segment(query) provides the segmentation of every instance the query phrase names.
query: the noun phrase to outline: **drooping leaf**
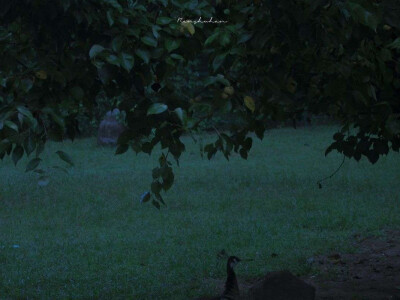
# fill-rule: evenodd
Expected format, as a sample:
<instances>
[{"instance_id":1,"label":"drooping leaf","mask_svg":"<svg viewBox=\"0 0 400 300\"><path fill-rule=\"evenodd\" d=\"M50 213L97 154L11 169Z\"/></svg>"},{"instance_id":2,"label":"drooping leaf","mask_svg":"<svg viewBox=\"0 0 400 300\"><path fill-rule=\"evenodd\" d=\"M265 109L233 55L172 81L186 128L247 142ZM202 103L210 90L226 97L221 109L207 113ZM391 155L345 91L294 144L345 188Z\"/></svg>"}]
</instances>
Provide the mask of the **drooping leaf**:
<instances>
[{"instance_id":1,"label":"drooping leaf","mask_svg":"<svg viewBox=\"0 0 400 300\"><path fill-rule=\"evenodd\" d=\"M118 146L116 150L115 155L119 155L124 153L129 149L129 145L127 144L122 144L118 145Z\"/></svg>"},{"instance_id":2,"label":"drooping leaf","mask_svg":"<svg viewBox=\"0 0 400 300\"><path fill-rule=\"evenodd\" d=\"M172 52L173 50L178 49L181 43L181 41L180 40L172 39L167 39L165 42L165 48L166 48L168 52Z\"/></svg>"},{"instance_id":3,"label":"drooping leaf","mask_svg":"<svg viewBox=\"0 0 400 300\"><path fill-rule=\"evenodd\" d=\"M157 25L153 25L152 28L152 32L155 39L156 39L157 41L160 36L159 32L161 29L161 27Z\"/></svg>"},{"instance_id":4,"label":"drooping leaf","mask_svg":"<svg viewBox=\"0 0 400 300\"><path fill-rule=\"evenodd\" d=\"M110 28L114 23L114 19L112 13L111 9L110 11L109 9L106 14L107 18L107 20L109 24Z\"/></svg>"},{"instance_id":5,"label":"drooping leaf","mask_svg":"<svg viewBox=\"0 0 400 300\"><path fill-rule=\"evenodd\" d=\"M14 122L7 120L5 122L4 120L4 125L16 131L17 133L18 131L18 127Z\"/></svg>"},{"instance_id":6,"label":"drooping leaf","mask_svg":"<svg viewBox=\"0 0 400 300\"><path fill-rule=\"evenodd\" d=\"M379 22L378 17L376 14L372 13L359 4L351 1L346 1L346 5L350 12L351 17L357 22L369 27L370 28L375 31Z\"/></svg>"},{"instance_id":7,"label":"drooping leaf","mask_svg":"<svg viewBox=\"0 0 400 300\"><path fill-rule=\"evenodd\" d=\"M144 36L146 37L141 38L141 41L145 44L152 47L157 47L157 41L153 38L148 36Z\"/></svg>"},{"instance_id":8,"label":"drooping leaf","mask_svg":"<svg viewBox=\"0 0 400 300\"><path fill-rule=\"evenodd\" d=\"M97 55L104 51L106 49L103 46L95 44L95 45L92 46L89 52L89 55L90 59L94 59Z\"/></svg>"},{"instance_id":9,"label":"drooping leaf","mask_svg":"<svg viewBox=\"0 0 400 300\"><path fill-rule=\"evenodd\" d=\"M175 53L173 53L169 56L171 56L171 58L176 59L182 61L184 61L185 60L183 56Z\"/></svg>"},{"instance_id":10,"label":"drooping leaf","mask_svg":"<svg viewBox=\"0 0 400 300\"><path fill-rule=\"evenodd\" d=\"M159 211L161 207L159 203L160 202L158 202L154 200L152 202L153 207L154 205Z\"/></svg>"},{"instance_id":11,"label":"drooping leaf","mask_svg":"<svg viewBox=\"0 0 400 300\"><path fill-rule=\"evenodd\" d=\"M122 45L124 41L124 37L120 35L116 37L112 40L111 47L115 52L119 52L121 49Z\"/></svg>"},{"instance_id":12,"label":"drooping leaf","mask_svg":"<svg viewBox=\"0 0 400 300\"><path fill-rule=\"evenodd\" d=\"M399 37L397 38L396 38L393 42L386 46L389 48L392 49L400 49L400 37Z\"/></svg>"},{"instance_id":13,"label":"drooping leaf","mask_svg":"<svg viewBox=\"0 0 400 300\"><path fill-rule=\"evenodd\" d=\"M18 161L20 160L24 153L24 150L22 146L18 145L14 148L12 155L12 159L15 165L17 165Z\"/></svg>"},{"instance_id":14,"label":"drooping leaf","mask_svg":"<svg viewBox=\"0 0 400 300\"><path fill-rule=\"evenodd\" d=\"M33 170L36 169L38 165L39 165L42 160L41 158L32 158L34 159L30 160L26 167L25 173L26 172L28 172Z\"/></svg>"},{"instance_id":15,"label":"drooping leaf","mask_svg":"<svg viewBox=\"0 0 400 300\"><path fill-rule=\"evenodd\" d=\"M121 65L121 61L119 57L113 54L112 54L108 56L107 55L106 60L107 62L113 65L115 65L119 67ZM101 72L102 71L98 70L99 71Z\"/></svg>"},{"instance_id":16,"label":"drooping leaf","mask_svg":"<svg viewBox=\"0 0 400 300\"><path fill-rule=\"evenodd\" d=\"M147 115L159 114L165 112L168 108L169 107L165 104L161 103L153 103L149 108L147 112Z\"/></svg>"},{"instance_id":17,"label":"drooping leaf","mask_svg":"<svg viewBox=\"0 0 400 300\"><path fill-rule=\"evenodd\" d=\"M130 72L134 65L134 57L131 55L126 53L122 53L121 55L120 62L121 60L121 65L126 71Z\"/></svg>"},{"instance_id":18,"label":"drooping leaf","mask_svg":"<svg viewBox=\"0 0 400 300\"><path fill-rule=\"evenodd\" d=\"M172 18L166 17L158 17L156 23L160 25L166 25L172 22L173 20Z\"/></svg>"},{"instance_id":19,"label":"drooping leaf","mask_svg":"<svg viewBox=\"0 0 400 300\"><path fill-rule=\"evenodd\" d=\"M182 23L182 26L192 35L194 35L195 31L194 25L191 23Z\"/></svg>"},{"instance_id":20,"label":"drooping leaf","mask_svg":"<svg viewBox=\"0 0 400 300\"><path fill-rule=\"evenodd\" d=\"M219 31L218 31L214 33L206 39L205 44L204 44L206 47L212 44L219 36Z\"/></svg>"},{"instance_id":21,"label":"drooping leaf","mask_svg":"<svg viewBox=\"0 0 400 300\"><path fill-rule=\"evenodd\" d=\"M214 59L212 64L214 72L220 68L220 67L223 63L226 57L227 53L224 53L217 55Z\"/></svg>"},{"instance_id":22,"label":"drooping leaf","mask_svg":"<svg viewBox=\"0 0 400 300\"><path fill-rule=\"evenodd\" d=\"M74 164L70 156L66 153L60 150L56 151L56 153L60 158L61 159L67 163L71 166L74 166Z\"/></svg>"},{"instance_id":23,"label":"drooping leaf","mask_svg":"<svg viewBox=\"0 0 400 300\"><path fill-rule=\"evenodd\" d=\"M34 128L36 127L37 123L36 119L35 119L30 111L30 110L23 106L18 106L16 110L27 118L29 122L32 126Z\"/></svg>"},{"instance_id":24,"label":"drooping leaf","mask_svg":"<svg viewBox=\"0 0 400 300\"><path fill-rule=\"evenodd\" d=\"M23 145L27 156L31 156L30 155L35 149L36 145L32 136L30 134L24 141Z\"/></svg>"},{"instance_id":25,"label":"drooping leaf","mask_svg":"<svg viewBox=\"0 0 400 300\"><path fill-rule=\"evenodd\" d=\"M148 192L145 192L145 193L141 195L140 202L143 203L147 202L151 199L151 195L150 192L146 191Z\"/></svg>"},{"instance_id":26,"label":"drooping leaf","mask_svg":"<svg viewBox=\"0 0 400 300\"><path fill-rule=\"evenodd\" d=\"M175 113L178 117L182 123L182 124L186 124L187 120L187 115L186 111L185 111L181 108L179 107L174 110Z\"/></svg>"},{"instance_id":27,"label":"drooping leaf","mask_svg":"<svg viewBox=\"0 0 400 300\"><path fill-rule=\"evenodd\" d=\"M379 155L376 151L372 150L369 150L367 153L367 157L369 161L373 164L375 164L379 159Z\"/></svg>"},{"instance_id":28,"label":"drooping leaf","mask_svg":"<svg viewBox=\"0 0 400 300\"><path fill-rule=\"evenodd\" d=\"M151 185L151 191L155 194L159 194L162 188L162 184L157 180L154 180Z\"/></svg>"},{"instance_id":29,"label":"drooping leaf","mask_svg":"<svg viewBox=\"0 0 400 300\"><path fill-rule=\"evenodd\" d=\"M254 99L250 96L245 96L244 99L244 103L245 105L250 111L254 112L255 110L255 104Z\"/></svg>"},{"instance_id":30,"label":"drooping leaf","mask_svg":"<svg viewBox=\"0 0 400 300\"><path fill-rule=\"evenodd\" d=\"M33 85L33 81L31 79L27 78L21 80L21 87L23 91L27 93L28 92L32 89Z\"/></svg>"},{"instance_id":31,"label":"drooping leaf","mask_svg":"<svg viewBox=\"0 0 400 300\"><path fill-rule=\"evenodd\" d=\"M150 60L150 56L148 51L140 49L137 49L135 52L135 54L139 57L147 64L148 64Z\"/></svg>"}]
</instances>

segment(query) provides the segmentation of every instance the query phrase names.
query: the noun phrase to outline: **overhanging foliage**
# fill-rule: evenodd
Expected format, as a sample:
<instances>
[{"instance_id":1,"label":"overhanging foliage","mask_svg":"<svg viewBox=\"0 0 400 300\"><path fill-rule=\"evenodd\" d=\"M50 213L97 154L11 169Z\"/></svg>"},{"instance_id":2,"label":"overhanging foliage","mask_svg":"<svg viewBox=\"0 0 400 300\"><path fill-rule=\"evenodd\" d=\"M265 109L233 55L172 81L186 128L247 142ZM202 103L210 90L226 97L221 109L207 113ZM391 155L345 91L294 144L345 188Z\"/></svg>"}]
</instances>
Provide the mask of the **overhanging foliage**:
<instances>
[{"instance_id":1,"label":"overhanging foliage","mask_svg":"<svg viewBox=\"0 0 400 300\"><path fill-rule=\"evenodd\" d=\"M326 151L336 150L358 161L364 155L373 163L391 150L398 151L400 144L400 20L400 3L394 0L374 1L305 0L301 1L219 1L214 5L208 1L168 1L66 0L62 1L24 0L7 2L0 12L0 158L10 154L16 164L24 154L36 156L29 162L29 170L37 170L44 145L48 139L74 138L78 130L77 115L91 113L97 95L101 92L119 99L116 103L126 114L127 129L119 139L116 153L123 153L131 148L136 152L150 153L158 143L167 151L160 158L160 166L153 170L153 204L158 207L163 201L160 192L170 189L174 178L168 158L170 153L177 161L185 148L180 139L182 134L196 130L202 121L212 118L216 113L227 112L240 121L233 123L230 134L218 132L217 142L204 146L209 159L219 150L228 158L233 150L246 159L252 144L248 132L254 132L262 139L267 120L300 119L304 111L316 114L327 114L340 121L343 128ZM209 57L209 74L202 84L204 89L178 97L171 76L177 68L201 56ZM196 20L200 17L204 19L227 20L224 24L202 23L179 23L179 18Z\"/></svg>"}]
</instances>

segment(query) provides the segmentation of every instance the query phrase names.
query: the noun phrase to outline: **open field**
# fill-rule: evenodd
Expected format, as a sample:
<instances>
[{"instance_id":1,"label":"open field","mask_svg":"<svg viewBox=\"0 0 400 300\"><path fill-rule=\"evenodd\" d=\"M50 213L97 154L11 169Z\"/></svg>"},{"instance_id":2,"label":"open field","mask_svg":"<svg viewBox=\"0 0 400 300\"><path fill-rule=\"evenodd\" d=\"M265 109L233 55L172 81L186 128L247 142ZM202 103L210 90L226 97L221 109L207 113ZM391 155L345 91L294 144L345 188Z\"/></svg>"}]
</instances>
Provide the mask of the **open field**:
<instances>
[{"instance_id":1,"label":"open field","mask_svg":"<svg viewBox=\"0 0 400 300\"><path fill-rule=\"evenodd\" d=\"M38 299L89 298L118 299L188 299L202 295L218 293L213 282L224 278L225 265L217 264L216 253L223 248L230 254L255 260L237 267L238 280L250 281L272 270L289 269L294 273L303 275L315 272L306 262L309 257L335 251L352 251L350 238L353 234L380 233L383 228L400 228L400 156L396 153L380 159L377 164L372 165L364 158L359 162L347 161L339 172L319 189L316 182L334 171L341 163L341 156L335 153L324 156L324 150L329 144L335 128L331 126L298 129L278 129L269 131L263 141L255 140L247 162L236 155L228 162L220 153L210 161L200 157L197 145L187 137L187 149L175 171L175 184L165 196L168 205L158 212L151 204L139 204L140 195L150 187L151 169L155 166L159 152L155 151L151 157L144 154L136 155L131 151L119 156L113 156L113 149L97 147L95 138L48 145L43 156L48 166L63 164L53 152L60 149L70 154L76 163L68 175L59 171L52 171L50 184L42 189L37 184L37 175L23 172L27 160L20 161L16 169L8 157L0 165L0 298ZM212 139L212 135L204 135L204 143Z\"/></svg>"}]
</instances>

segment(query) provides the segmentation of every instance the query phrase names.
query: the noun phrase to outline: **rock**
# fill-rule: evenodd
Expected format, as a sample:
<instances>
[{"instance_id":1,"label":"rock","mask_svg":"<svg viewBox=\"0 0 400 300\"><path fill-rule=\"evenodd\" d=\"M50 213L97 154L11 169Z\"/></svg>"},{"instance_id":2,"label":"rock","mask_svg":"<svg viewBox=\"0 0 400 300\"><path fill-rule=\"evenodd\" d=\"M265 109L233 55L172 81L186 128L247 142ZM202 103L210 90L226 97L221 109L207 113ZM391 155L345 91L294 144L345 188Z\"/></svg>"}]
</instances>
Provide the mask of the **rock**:
<instances>
[{"instance_id":1,"label":"rock","mask_svg":"<svg viewBox=\"0 0 400 300\"><path fill-rule=\"evenodd\" d=\"M115 109L112 111L107 111L105 118L101 121L98 132L98 136L97 141L98 145L116 145L118 138L125 128L121 123L119 123L116 117L119 113L119 109Z\"/></svg>"},{"instance_id":2,"label":"rock","mask_svg":"<svg viewBox=\"0 0 400 300\"><path fill-rule=\"evenodd\" d=\"M265 278L254 284L249 290L249 299L256 300L311 300L315 299L315 288L295 276L288 271L279 271L277 272L271 272L266 275Z\"/></svg>"}]
</instances>

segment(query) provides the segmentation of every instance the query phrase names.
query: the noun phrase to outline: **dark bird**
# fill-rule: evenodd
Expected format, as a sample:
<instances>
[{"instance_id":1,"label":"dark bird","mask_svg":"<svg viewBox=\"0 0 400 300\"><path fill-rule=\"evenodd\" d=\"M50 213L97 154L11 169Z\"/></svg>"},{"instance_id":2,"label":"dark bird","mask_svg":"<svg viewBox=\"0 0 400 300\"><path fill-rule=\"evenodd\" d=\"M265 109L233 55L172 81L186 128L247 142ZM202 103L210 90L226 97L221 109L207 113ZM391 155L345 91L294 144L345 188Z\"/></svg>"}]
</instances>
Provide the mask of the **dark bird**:
<instances>
[{"instance_id":1,"label":"dark bird","mask_svg":"<svg viewBox=\"0 0 400 300\"><path fill-rule=\"evenodd\" d=\"M206 297L198 298L195 300L235 300L239 299L240 291L239 293L239 288L235 272L234 273L234 269L235 265L242 260L235 256L230 256L227 261L227 278L225 284L225 288L223 292L220 296L208 298L210 297Z\"/></svg>"}]
</instances>

